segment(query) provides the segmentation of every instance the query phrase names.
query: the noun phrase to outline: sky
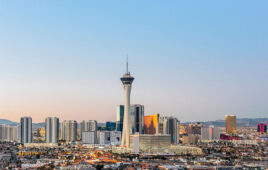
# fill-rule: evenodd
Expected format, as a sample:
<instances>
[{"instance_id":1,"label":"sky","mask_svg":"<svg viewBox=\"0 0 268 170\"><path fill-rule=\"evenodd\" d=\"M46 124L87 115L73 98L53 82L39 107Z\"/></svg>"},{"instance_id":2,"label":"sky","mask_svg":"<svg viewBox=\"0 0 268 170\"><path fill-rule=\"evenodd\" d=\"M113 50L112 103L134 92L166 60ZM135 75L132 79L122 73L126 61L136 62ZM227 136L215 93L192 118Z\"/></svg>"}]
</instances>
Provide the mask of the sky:
<instances>
[{"instance_id":1,"label":"sky","mask_svg":"<svg viewBox=\"0 0 268 170\"><path fill-rule=\"evenodd\" d=\"M123 88L119 78L125 73L126 54L129 58L129 70L135 78L132 88L131 97L131 104L143 104L145 108L145 115L158 113L167 116L176 116L181 122L190 121L200 121L224 119L225 114L235 114L239 118L255 118L268 117L268 9L268 1L264 0L256 1L240 0L212 1L143 0L131 1L119 0L109 1L91 0L78 0L74 1L66 0L29 0L25 1L15 0L1 0L0 5L0 118L18 121L21 116L31 116L34 122L43 122L47 116L56 116L62 120L95 120L99 122L116 121L116 106L123 103Z\"/></svg>"}]
</instances>

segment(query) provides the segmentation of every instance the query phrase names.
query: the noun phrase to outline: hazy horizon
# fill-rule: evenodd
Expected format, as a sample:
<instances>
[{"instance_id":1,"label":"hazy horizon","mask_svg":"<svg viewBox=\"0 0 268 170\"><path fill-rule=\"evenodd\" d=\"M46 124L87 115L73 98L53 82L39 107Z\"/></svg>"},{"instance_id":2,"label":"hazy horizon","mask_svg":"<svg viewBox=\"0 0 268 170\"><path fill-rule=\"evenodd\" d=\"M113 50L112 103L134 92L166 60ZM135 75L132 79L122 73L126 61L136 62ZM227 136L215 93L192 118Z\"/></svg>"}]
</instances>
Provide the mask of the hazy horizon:
<instances>
[{"instance_id":1,"label":"hazy horizon","mask_svg":"<svg viewBox=\"0 0 268 170\"><path fill-rule=\"evenodd\" d=\"M268 119L268 117L258 117L254 118L242 117L244 118L239 117L239 118L236 119ZM200 121L198 122L203 122L218 121L225 121L225 119L218 119L216 120L212 120ZM2 120L7 120L17 123L21 122L19 121L14 121L7 119L0 118ZM181 121L183 122L179 122L182 123L197 122L199 121ZM34 119L32 123L45 123L45 119L44 121L34 122ZM98 119L97 121L96 119L97 123L104 123L105 125L106 121L100 122L98 122ZM77 123L83 122L81 121L77 121ZM59 120L61 124L61 122L64 120Z\"/></svg>"},{"instance_id":2,"label":"hazy horizon","mask_svg":"<svg viewBox=\"0 0 268 170\"><path fill-rule=\"evenodd\" d=\"M30 1L0 1L0 36L0 118L18 122L21 116L31 116L34 122L43 122L47 116L55 116L63 120L75 120L94 119L100 122L115 121L116 117L116 106L123 103L123 89L120 78L125 72L126 54L129 58L129 70L135 79L132 86L131 99L131 104L143 104L145 108L145 115L158 113L162 115L176 116L180 121L199 121L224 119L225 114L234 114L239 118L250 118L267 117L268 113L268 47L268 19L267 1L203 1L190 2L168 1L75 1Z\"/></svg>"}]
</instances>

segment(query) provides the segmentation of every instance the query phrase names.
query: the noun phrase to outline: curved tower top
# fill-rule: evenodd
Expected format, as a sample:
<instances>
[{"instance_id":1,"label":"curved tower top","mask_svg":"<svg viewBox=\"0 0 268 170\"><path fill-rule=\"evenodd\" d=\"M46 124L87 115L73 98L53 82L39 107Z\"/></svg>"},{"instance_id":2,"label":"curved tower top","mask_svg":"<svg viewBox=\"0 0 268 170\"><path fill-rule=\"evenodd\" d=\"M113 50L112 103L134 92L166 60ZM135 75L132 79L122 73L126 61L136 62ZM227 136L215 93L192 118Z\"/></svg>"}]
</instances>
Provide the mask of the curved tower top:
<instances>
[{"instance_id":1,"label":"curved tower top","mask_svg":"<svg viewBox=\"0 0 268 170\"><path fill-rule=\"evenodd\" d=\"M126 72L123 76L123 77L120 78L123 84L123 85L128 84L130 84L131 85L134 79L134 76L133 78L128 70L128 61L127 59L126 68Z\"/></svg>"}]
</instances>

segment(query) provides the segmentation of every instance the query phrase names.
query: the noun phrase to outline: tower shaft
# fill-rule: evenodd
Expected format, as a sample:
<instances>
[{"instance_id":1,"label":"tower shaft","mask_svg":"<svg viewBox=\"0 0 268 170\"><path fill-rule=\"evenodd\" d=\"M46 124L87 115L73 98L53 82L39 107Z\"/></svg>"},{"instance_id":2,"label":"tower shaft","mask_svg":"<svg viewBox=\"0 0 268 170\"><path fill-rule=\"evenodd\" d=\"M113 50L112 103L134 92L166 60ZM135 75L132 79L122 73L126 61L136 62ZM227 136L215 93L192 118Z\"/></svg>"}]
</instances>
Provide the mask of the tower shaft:
<instances>
[{"instance_id":1,"label":"tower shaft","mask_svg":"<svg viewBox=\"0 0 268 170\"><path fill-rule=\"evenodd\" d=\"M131 84L124 84L124 113L123 128L122 141L121 145L124 146L129 147L130 143L130 134L131 130L130 121L130 98L131 88Z\"/></svg>"},{"instance_id":2,"label":"tower shaft","mask_svg":"<svg viewBox=\"0 0 268 170\"><path fill-rule=\"evenodd\" d=\"M130 122L131 124L130 117L130 95L131 91L132 83L134 79L134 77L132 77L128 71L128 61L126 64L126 73L119 79L122 81L124 90L124 115L123 126L122 137L122 141L121 146L129 147L130 145L130 141L131 127Z\"/></svg>"}]
</instances>

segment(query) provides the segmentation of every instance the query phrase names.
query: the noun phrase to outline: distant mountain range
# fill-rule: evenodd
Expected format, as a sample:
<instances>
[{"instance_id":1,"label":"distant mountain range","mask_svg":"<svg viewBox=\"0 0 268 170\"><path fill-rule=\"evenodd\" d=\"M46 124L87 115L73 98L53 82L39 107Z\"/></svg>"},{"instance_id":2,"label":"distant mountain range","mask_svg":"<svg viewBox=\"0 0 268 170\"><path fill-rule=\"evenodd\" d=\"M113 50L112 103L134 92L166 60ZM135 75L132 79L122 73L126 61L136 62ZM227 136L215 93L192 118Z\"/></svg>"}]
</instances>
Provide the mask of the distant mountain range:
<instances>
[{"instance_id":1,"label":"distant mountain range","mask_svg":"<svg viewBox=\"0 0 268 170\"><path fill-rule=\"evenodd\" d=\"M4 124L14 126L18 125L20 123L9 121L11 120L4 119L0 119L0 124Z\"/></svg>"},{"instance_id":2,"label":"distant mountain range","mask_svg":"<svg viewBox=\"0 0 268 170\"><path fill-rule=\"evenodd\" d=\"M241 119L237 119L237 125L238 127L249 126L257 126L258 123L264 123L268 124L268 118L239 118ZM220 127L224 127L225 125L225 120L214 120L216 121L212 121L198 122L204 124L206 126L212 125ZM0 119L0 125L3 124L14 126L20 125L19 124L18 122L14 122L6 119ZM43 122L39 122L41 123L33 123L33 127L34 129L36 128L45 127L45 123ZM103 123L98 123L98 126L104 126L107 124ZM186 122L183 124L198 123L196 122Z\"/></svg>"},{"instance_id":3,"label":"distant mountain range","mask_svg":"<svg viewBox=\"0 0 268 170\"><path fill-rule=\"evenodd\" d=\"M237 119L237 126L240 127L252 126L251 127L257 126L258 123L264 123L268 124L268 118L239 118L241 119ZM225 120L214 120L216 121L212 121L198 122L204 124L206 126L212 125L220 127L224 127L225 125ZM184 124L197 123L195 122L187 122Z\"/></svg>"},{"instance_id":4,"label":"distant mountain range","mask_svg":"<svg viewBox=\"0 0 268 170\"><path fill-rule=\"evenodd\" d=\"M18 122L14 122L6 119L0 119L0 125L3 124L14 126L16 126L20 124ZM43 122L39 123L33 123L32 126L33 124L33 129L41 127L45 127L45 123Z\"/></svg>"}]
</instances>

